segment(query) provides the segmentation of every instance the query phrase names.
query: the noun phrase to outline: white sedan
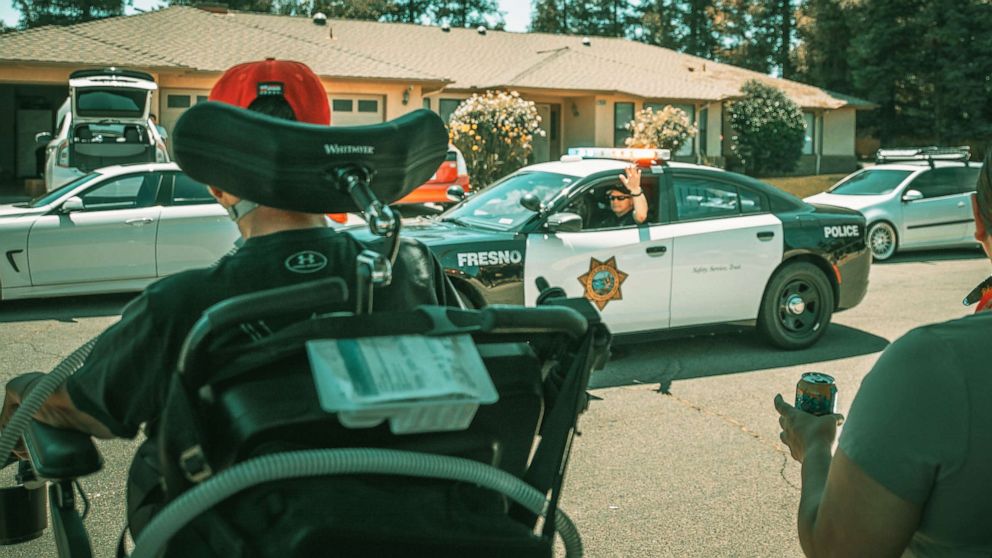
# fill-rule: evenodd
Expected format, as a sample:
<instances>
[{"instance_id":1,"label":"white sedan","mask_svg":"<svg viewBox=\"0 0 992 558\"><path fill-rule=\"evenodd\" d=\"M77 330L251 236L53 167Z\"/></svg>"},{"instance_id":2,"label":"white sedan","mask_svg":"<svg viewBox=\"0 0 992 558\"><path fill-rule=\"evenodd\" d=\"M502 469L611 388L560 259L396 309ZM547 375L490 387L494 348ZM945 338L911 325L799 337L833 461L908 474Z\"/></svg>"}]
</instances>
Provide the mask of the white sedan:
<instances>
[{"instance_id":1,"label":"white sedan","mask_svg":"<svg viewBox=\"0 0 992 558\"><path fill-rule=\"evenodd\" d=\"M207 266L232 249L239 233L221 206L209 195L206 186L188 177L172 162L107 167L94 171L32 201L18 204L0 205L0 297L4 300L82 294L139 291L156 279L190 268Z\"/></svg>"}]
</instances>

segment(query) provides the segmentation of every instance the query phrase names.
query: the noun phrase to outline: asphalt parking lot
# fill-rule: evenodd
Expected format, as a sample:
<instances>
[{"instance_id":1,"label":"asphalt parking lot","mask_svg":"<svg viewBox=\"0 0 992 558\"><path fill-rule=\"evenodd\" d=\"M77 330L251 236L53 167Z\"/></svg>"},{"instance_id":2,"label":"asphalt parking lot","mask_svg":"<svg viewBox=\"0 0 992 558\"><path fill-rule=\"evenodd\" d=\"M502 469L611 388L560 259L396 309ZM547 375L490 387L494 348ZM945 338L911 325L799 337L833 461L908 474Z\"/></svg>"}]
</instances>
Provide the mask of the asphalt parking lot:
<instances>
[{"instance_id":1,"label":"asphalt parking lot","mask_svg":"<svg viewBox=\"0 0 992 558\"><path fill-rule=\"evenodd\" d=\"M873 267L868 297L858 308L836 315L832 327L818 345L798 353L768 349L753 332L677 340L629 346L623 355L592 377L594 400L580 424L582 432L574 448L562 504L582 532L587 556L647 557L736 556L801 556L793 525L799 494L799 469L778 440L778 428L771 402L776 393L790 395L802 371L824 371L838 378L840 412L845 412L858 385L886 345L916 325L962 316L969 311L959 303L972 286L989 274L989 262L976 250L910 253ZM117 295L0 303L0 382L29 370L49 370L65 355L116 320L129 295ZM124 481L134 441L100 442L106 462L105 471L82 482L93 505L87 522L98 558L112 556L123 518ZM55 556L54 543L48 534L34 542L0 549L0 555L19 558ZM11 470L0 473L0 486L11 485Z\"/></svg>"}]
</instances>

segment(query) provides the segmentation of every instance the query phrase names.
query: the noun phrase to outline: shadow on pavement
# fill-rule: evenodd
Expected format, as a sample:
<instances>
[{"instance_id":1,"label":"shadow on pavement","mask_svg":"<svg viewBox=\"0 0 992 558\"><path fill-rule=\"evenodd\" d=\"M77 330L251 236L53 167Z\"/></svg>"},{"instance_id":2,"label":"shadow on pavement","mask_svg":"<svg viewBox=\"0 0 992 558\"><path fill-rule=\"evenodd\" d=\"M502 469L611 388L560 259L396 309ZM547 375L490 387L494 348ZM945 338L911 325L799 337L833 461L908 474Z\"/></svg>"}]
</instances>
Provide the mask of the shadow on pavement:
<instances>
[{"instance_id":1,"label":"shadow on pavement","mask_svg":"<svg viewBox=\"0 0 992 558\"><path fill-rule=\"evenodd\" d=\"M589 388L602 388L638 384L659 384L661 391L667 392L672 381L732 374L823 362L879 352L889 344L888 340L864 331L832 323L826 335L815 346L799 351L787 351L770 348L753 330L735 334L722 334L627 345L621 348L604 370L593 373Z\"/></svg>"},{"instance_id":2,"label":"shadow on pavement","mask_svg":"<svg viewBox=\"0 0 992 558\"><path fill-rule=\"evenodd\" d=\"M881 262L877 261L873 262L873 265L888 265L902 263L927 263L940 261L955 260L984 259L987 257L981 248L959 248L957 249L929 250L921 251L913 251L895 254L889 259Z\"/></svg>"},{"instance_id":3,"label":"shadow on pavement","mask_svg":"<svg viewBox=\"0 0 992 558\"><path fill-rule=\"evenodd\" d=\"M72 323L81 318L102 317L119 315L126 304L135 297L138 293L123 293L121 294L77 296L45 299L17 300L0 302L0 323L5 323L49 320Z\"/></svg>"}]
</instances>

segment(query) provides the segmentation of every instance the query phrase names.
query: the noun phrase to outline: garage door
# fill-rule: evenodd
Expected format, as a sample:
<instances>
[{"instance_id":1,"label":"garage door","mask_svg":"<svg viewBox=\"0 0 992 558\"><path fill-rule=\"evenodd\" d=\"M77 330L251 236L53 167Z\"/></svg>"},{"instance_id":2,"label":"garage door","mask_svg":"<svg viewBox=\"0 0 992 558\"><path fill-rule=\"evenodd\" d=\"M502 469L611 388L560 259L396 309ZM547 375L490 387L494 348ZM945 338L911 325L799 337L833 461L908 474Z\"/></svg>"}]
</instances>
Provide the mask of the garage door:
<instances>
[{"instance_id":1,"label":"garage door","mask_svg":"<svg viewBox=\"0 0 992 558\"><path fill-rule=\"evenodd\" d=\"M332 124L346 126L364 125L384 122L384 96L372 95L330 95L332 112Z\"/></svg>"}]
</instances>

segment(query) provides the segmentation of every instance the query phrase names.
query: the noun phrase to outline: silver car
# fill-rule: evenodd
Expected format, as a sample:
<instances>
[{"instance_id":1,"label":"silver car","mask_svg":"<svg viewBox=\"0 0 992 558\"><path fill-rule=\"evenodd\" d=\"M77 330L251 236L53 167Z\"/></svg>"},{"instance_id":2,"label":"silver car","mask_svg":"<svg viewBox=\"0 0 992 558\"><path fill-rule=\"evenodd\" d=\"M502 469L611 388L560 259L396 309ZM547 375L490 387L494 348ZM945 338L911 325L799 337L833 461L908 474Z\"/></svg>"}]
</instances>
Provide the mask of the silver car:
<instances>
[{"instance_id":1,"label":"silver car","mask_svg":"<svg viewBox=\"0 0 992 558\"><path fill-rule=\"evenodd\" d=\"M138 291L159 278L190 268L207 266L229 251L240 234L222 206L209 193L207 187L186 175L173 163L149 163L101 168L29 202L0 206L0 299L5 300L84 294Z\"/></svg>"},{"instance_id":2,"label":"silver car","mask_svg":"<svg viewBox=\"0 0 992 558\"><path fill-rule=\"evenodd\" d=\"M806 202L834 205L858 210L865 215L868 225L867 239L876 261L888 259L898 251L944 247L977 247L970 197L975 190L982 163L932 160L878 165L852 173L823 193L806 198Z\"/></svg>"}]
</instances>

